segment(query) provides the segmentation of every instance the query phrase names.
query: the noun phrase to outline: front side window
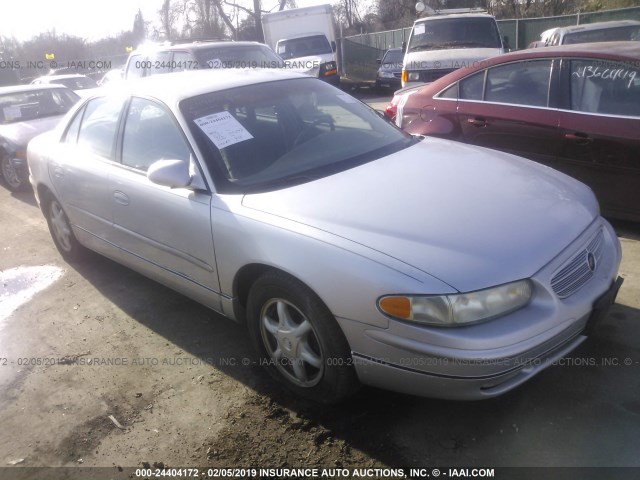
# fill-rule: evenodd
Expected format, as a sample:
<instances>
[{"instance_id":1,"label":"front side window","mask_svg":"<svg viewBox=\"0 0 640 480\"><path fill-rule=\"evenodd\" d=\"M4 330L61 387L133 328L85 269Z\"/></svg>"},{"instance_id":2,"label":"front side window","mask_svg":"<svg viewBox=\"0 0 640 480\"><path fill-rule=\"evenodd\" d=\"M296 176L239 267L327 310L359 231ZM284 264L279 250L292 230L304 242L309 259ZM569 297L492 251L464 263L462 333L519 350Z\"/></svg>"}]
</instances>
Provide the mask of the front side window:
<instances>
[{"instance_id":1,"label":"front side window","mask_svg":"<svg viewBox=\"0 0 640 480\"><path fill-rule=\"evenodd\" d=\"M570 67L571 109L577 111L605 114L640 117L640 68L635 64L627 63L610 62L594 59L587 59L583 60L570 60Z\"/></svg>"},{"instance_id":2,"label":"front side window","mask_svg":"<svg viewBox=\"0 0 640 480\"><path fill-rule=\"evenodd\" d=\"M488 69L485 96L485 101L510 104L547 107L548 103L549 85L551 73L551 60L537 60L531 61L517 62Z\"/></svg>"},{"instance_id":3,"label":"front side window","mask_svg":"<svg viewBox=\"0 0 640 480\"><path fill-rule=\"evenodd\" d=\"M382 157L411 145L416 140L388 123L373 110L347 94L323 82L309 78L269 82L200 95L181 102L180 108L201 151L216 183L217 190L222 193L243 193L272 190L326 176Z\"/></svg>"},{"instance_id":4,"label":"front side window","mask_svg":"<svg viewBox=\"0 0 640 480\"><path fill-rule=\"evenodd\" d=\"M89 101L85 109L80 129L78 135L77 144L92 153L107 159L112 159L116 133L120 114L123 104L123 99L119 98L111 98L101 97Z\"/></svg>"},{"instance_id":5,"label":"front side window","mask_svg":"<svg viewBox=\"0 0 640 480\"><path fill-rule=\"evenodd\" d=\"M131 102L127 113L122 146L122 163L133 168L146 171L151 164L159 160L182 160L188 163L190 156L190 152L180 131L169 112L154 102L145 99L133 98Z\"/></svg>"}]
</instances>

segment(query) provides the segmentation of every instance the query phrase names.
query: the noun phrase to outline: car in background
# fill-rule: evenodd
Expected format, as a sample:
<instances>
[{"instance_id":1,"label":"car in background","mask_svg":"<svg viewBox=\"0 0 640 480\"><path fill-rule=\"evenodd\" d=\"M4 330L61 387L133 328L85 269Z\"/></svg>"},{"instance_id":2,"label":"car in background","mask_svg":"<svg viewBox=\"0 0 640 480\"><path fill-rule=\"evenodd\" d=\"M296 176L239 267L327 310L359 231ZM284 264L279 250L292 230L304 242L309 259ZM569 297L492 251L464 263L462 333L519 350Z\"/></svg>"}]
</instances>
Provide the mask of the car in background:
<instances>
[{"instance_id":1,"label":"car in background","mask_svg":"<svg viewBox=\"0 0 640 480\"><path fill-rule=\"evenodd\" d=\"M97 88L98 86L94 80L82 74L65 74L61 75L50 75L42 76L33 80L31 84L36 85L57 84L62 85L74 91L76 91Z\"/></svg>"},{"instance_id":2,"label":"car in background","mask_svg":"<svg viewBox=\"0 0 640 480\"><path fill-rule=\"evenodd\" d=\"M553 46L584 43L624 41L636 41L640 40L640 21L632 20L622 20L618 21L599 22L566 27L559 27L550 35L545 46Z\"/></svg>"},{"instance_id":3,"label":"car in background","mask_svg":"<svg viewBox=\"0 0 640 480\"><path fill-rule=\"evenodd\" d=\"M239 41L217 41L213 42L199 42L171 45L156 45L144 46L130 53L124 68L123 78L128 79L188 70L201 69L269 68L282 68L284 64L283 60L268 46L257 42Z\"/></svg>"},{"instance_id":4,"label":"car in background","mask_svg":"<svg viewBox=\"0 0 640 480\"><path fill-rule=\"evenodd\" d=\"M558 28L552 28L542 32L540 35L540 40L531 42L528 46L527 48L539 48L547 46L547 43L549 39L557 29Z\"/></svg>"},{"instance_id":5,"label":"car in background","mask_svg":"<svg viewBox=\"0 0 640 480\"><path fill-rule=\"evenodd\" d=\"M480 65L455 72L430 85L397 94L385 113L407 132L456 140L517 154L560 170L584 182L594 190L606 214L614 217L640 221L640 42L614 42L562 46L520 51L493 58Z\"/></svg>"},{"instance_id":6,"label":"car in background","mask_svg":"<svg viewBox=\"0 0 640 480\"><path fill-rule=\"evenodd\" d=\"M59 252L71 262L88 247L179 291L247 327L262 366L294 393L317 402L331 403L346 399L361 383L414 394L444 398L477 399L499 395L518 386L581 344L586 334L614 300L621 283L617 273L621 259L620 244L611 226L600 216L595 196L586 186L561 173L515 156L439 139L412 137L386 122L374 110L324 81L285 70L190 71L125 82L116 92L106 88L78 105L54 131L33 140L28 149L31 182Z\"/></svg>"},{"instance_id":7,"label":"car in background","mask_svg":"<svg viewBox=\"0 0 640 480\"><path fill-rule=\"evenodd\" d=\"M102 78L97 82L97 85L102 87L103 86L110 85L116 82L123 81L123 68L115 69L110 70L104 74Z\"/></svg>"},{"instance_id":8,"label":"car in background","mask_svg":"<svg viewBox=\"0 0 640 480\"><path fill-rule=\"evenodd\" d=\"M81 98L68 88L58 85L22 85L0 88L0 171L4 182L11 191L18 191L29 187L26 153L28 142L37 135L52 129L66 112Z\"/></svg>"},{"instance_id":9,"label":"car in background","mask_svg":"<svg viewBox=\"0 0 640 480\"><path fill-rule=\"evenodd\" d=\"M403 63L404 53L401 48L391 48L386 51L382 58L376 61L380 65L377 71L376 76L375 86L377 89L386 88L396 90L401 87L401 78Z\"/></svg>"}]
</instances>

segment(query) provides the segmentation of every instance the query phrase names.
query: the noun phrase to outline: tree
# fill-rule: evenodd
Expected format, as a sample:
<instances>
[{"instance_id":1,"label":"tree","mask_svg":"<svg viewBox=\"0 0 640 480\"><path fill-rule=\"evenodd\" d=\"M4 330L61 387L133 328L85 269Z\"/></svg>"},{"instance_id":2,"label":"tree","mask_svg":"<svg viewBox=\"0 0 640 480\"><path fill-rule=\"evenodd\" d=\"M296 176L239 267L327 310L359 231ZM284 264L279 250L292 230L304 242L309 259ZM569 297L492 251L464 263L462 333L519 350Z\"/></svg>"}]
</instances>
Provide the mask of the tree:
<instances>
[{"instance_id":1,"label":"tree","mask_svg":"<svg viewBox=\"0 0 640 480\"><path fill-rule=\"evenodd\" d=\"M133 25L132 34L133 40L135 44L141 43L145 40L146 36L146 27L141 10L139 9L135 17Z\"/></svg>"}]
</instances>

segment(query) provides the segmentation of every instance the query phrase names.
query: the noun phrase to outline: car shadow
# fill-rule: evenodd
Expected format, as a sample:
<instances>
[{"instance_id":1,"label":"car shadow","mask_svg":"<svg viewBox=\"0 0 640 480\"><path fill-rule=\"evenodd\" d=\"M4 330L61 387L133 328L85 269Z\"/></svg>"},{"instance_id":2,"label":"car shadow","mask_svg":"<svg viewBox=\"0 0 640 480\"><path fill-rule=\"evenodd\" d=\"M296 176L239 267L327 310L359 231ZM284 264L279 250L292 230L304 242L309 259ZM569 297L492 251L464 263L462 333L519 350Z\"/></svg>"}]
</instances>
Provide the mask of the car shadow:
<instances>
[{"instance_id":1,"label":"car shadow","mask_svg":"<svg viewBox=\"0 0 640 480\"><path fill-rule=\"evenodd\" d=\"M30 187L26 190L15 192L10 192L10 195L14 198L32 206L37 207L37 203L33 192ZM3 188L7 188L4 185Z\"/></svg>"},{"instance_id":2,"label":"car shadow","mask_svg":"<svg viewBox=\"0 0 640 480\"><path fill-rule=\"evenodd\" d=\"M597 440L600 424L585 417L584 422L594 424L586 432L597 452L573 451L565 445L575 440L566 413L578 402L582 411L597 417L598 408L612 403L616 409L625 404L632 420L640 414L640 408L632 388L619 387L614 398L600 386L635 385L633 369L610 370L602 366L603 358L628 356L640 360L637 348L625 344L625 339L636 337L640 332L640 311L617 303L593 337L568 357L594 359L571 368L564 365L552 367L517 389L497 398L474 402L447 401L415 397L364 387L352 398L338 406L324 406L299 399L275 382L256 362L244 327L229 320L169 289L99 255L93 255L90 259L73 267L110 301L132 318L184 351L208 363L210 367L247 386L252 392L252 399L235 415L231 411L232 425L212 443L211 451L220 451L227 446L249 464L254 461L264 467L281 467L280 459L266 457L255 448L271 431L298 438L294 442L312 441L312 449L329 448L344 453L345 460L336 462L334 466L355 467L346 458L358 461L357 451L389 468L415 468L427 465L572 465L590 458L597 462L610 452L606 445L618 445L612 438L625 428L611 424L607 433ZM583 426L574 435L586 435ZM556 452L565 450L566 454L559 458ZM536 441L534 449L524 447Z\"/></svg>"}]
</instances>

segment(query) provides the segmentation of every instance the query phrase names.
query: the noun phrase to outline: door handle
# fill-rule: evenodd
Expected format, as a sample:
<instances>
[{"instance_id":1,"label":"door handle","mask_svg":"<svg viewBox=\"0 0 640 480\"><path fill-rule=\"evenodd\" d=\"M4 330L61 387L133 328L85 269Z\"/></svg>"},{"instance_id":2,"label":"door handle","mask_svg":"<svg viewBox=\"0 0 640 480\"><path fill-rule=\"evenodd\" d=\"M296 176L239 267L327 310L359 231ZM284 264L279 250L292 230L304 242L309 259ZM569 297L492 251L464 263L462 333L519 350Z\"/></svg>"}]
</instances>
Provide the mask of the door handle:
<instances>
[{"instance_id":1,"label":"door handle","mask_svg":"<svg viewBox=\"0 0 640 480\"><path fill-rule=\"evenodd\" d=\"M564 136L565 139L573 141L577 143L578 144L582 144L584 145L592 143L594 139L585 134L581 133L565 133Z\"/></svg>"},{"instance_id":2,"label":"door handle","mask_svg":"<svg viewBox=\"0 0 640 480\"><path fill-rule=\"evenodd\" d=\"M482 118L477 117L475 118L468 118L466 122L476 127L484 127L488 124L486 120Z\"/></svg>"},{"instance_id":3,"label":"door handle","mask_svg":"<svg viewBox=\"0 0 640 480\"><path fill-rule=\"evenodd\" d=\"M129 205L129 197L124 193L120 191L113 191L113 196L116 202L122 205Z\"/></svg>"}]
</instances>

